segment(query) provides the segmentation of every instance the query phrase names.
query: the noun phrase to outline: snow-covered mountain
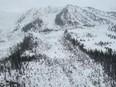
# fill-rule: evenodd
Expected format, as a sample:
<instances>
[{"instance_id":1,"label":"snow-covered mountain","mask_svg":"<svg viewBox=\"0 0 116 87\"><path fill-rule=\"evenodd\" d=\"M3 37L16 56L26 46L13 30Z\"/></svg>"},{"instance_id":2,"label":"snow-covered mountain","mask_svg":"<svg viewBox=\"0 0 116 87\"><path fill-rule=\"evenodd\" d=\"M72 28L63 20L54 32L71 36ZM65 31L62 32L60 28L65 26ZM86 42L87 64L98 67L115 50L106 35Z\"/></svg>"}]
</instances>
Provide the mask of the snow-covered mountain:
<instances>
[{"instance_id":1,"label":"snow-covered mountain","mask_svg":"<svg viewBox=\"0 0 116 87\"><path fill-rule=\"evenodd\" d=\"M73 25L77 26L81 25L86 26L92 26L102 24L111 24L114 20L115 22L115 18L116 18L113 14L111 17L110 13L108 14L107 12L101 11L93 8L87 7L89 8L81 8L76 6L68 5L56 16L56 23L59 25L70 25L75 26Z\"/></svg>"},{"instance_id":2,"label":"snow-covered mountain","mask_svg":"<svg viewBox=\"0 0 116 87\"><path fill-rule=\"evenodd\" d=\"M116 22L116 12L107 12L103 11L90 7L82 8L77 6L69 5L65 6L67 7L61 8L52 8L52 7L36 9L32 9L24 13L21 17L17 16L14 18L16 20L13 24L9 24L14 27L8 29L4 31L5 27L0 32L1 37L0 38L0 57L1 61L0 68L0 86L7 87L14 87L14 85L18 85L15 87L115 87L116 85L115 79L110 76L106 72L104 66L99 62L97 62L88 54L81 49L80 49L79 45L75 45L74 41L78 42L84 46L83 48L87 50L95 50L102 51L106 54L108 49L112 49L112 54L115 54L116 49L115 44L116 46L116 38L115 34L116 26L115 28ZM6 20L10 20L11 15L10 17Z\"/></svg>"}]
</instances>

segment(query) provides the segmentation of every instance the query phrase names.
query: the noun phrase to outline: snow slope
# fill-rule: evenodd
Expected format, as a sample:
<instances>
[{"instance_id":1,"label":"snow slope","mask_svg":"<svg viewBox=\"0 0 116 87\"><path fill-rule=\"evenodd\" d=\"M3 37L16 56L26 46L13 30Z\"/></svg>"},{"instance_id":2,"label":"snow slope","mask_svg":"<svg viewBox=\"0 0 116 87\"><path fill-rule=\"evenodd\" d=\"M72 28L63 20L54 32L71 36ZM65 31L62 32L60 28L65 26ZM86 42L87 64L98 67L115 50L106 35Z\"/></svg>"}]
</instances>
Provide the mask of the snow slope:
<instances>
[{"instance_id":1,"label":"snow slope","mask_svg":"<svg viewBox=\"0 0 116 87\"><path fill-rule=\"evenodd\" d=\"M83 28L85 29L78 28L78 30L76 29L69 30L70 34L71 32L72 38L74 38L80 42L82 44L84 44L84 47L88 50L92 50L90 49L94 50L96 49L100 51L102 50L103 52L107 52L107 48L111 48L115 54L116 50L116 48L115 44L116 46L115 32L109 31L108 28L110 26L106 25L100 25L102 26L97 26L93 28Z\"/></svg>"},{"instance_id":2,"label":"snow slope","mask_svg":"<svg viewBox=\"0 0 116 87\"><path fill-rule=\"evenodd\" d=\"M24 85L27 87L39 87L37 86L46 87L52 87L50 86L57 87L86 87L104 87L109 86L107 87L112 87L110 83L111 79L106 82L105 79L106 79L110 78L104 73L103 68L99 63L95 63L95 61L93 60L87 55L78 49L78 47L74 47L71 43L64 38L64 34L62 30L58 30L60 31L53 31L49 33L46 34L42 32L40 33L33 33L35 37L36 37L43 43L38 45L40 45L41 46L37 48L37 55L41 54L44 56L38 58L37 60L30 62L26 62L25 61L24 66L21 70L22 74L19 74L20 73L14 70L11 70L11 76L7 71L6 75L8 81L12 81L17 82L22 85L20 86L23 87ZM8 83L4 82L4 78L5 78L3 74L1 74L0 77L2 84L6 84ZM18 79L16 79L17 75L18 75Z\"/></svg>"},{"instance_id":3,"label":"snow slope","mask_svg":"<svg viewBox=\"0 0 116 87\"><path fill-rule=\"evenodd\" d=\"M18 18L14 25L10 24L14 27L12 28L8 28L11 29L7 32L3 32L4 29L1 29L0 36L1 34L0 41L0 59L4 60L7 57L12 53L10 48L17 50L16 48L17 44L22 43L25 36L27 36L32 35L34 39L33 40L32 42L36 41L37 43L37 47L30 49L32 50L27 50L28 48L24 51L21 57L23 56L28 58L30 56L34 56L38 59L36 59L32 61L26 61L22 62L22 66L20 70L12 69L10 66L9 61L5 62L7 63L1 62L0 67L2 71L0 71L0 86L5 85L2 87L5 87L8 83L8 87L10 82L14 82L21 85L18 87L107 87L112 87L112 85L116 86L116 85L115 81L104 72L104 68L102 67L100 63L97 63L86 54L79 49L78 46L75 46L64 37L65 35L65 30L69 30L68 31L72 37L78 40L82 43L83 43L86 49L92 49L92 50L96 49L106 51L106 47L112 48L113 52L114 51L116 50L115 46L116 42L114 38L112 38L112 35L115 36L115 32L110 30L109 28L115 24L115 12L106 12L102 11L92 8L82 8L75 6L71 5L67 5L66 7L62 9L52 8L48 8L32 9L22 14L20 18ZM106 44L104 45L100 45L99 42L101 41ZM3 66L5 63L5 67Z\"/></svg>"}]
</instances>

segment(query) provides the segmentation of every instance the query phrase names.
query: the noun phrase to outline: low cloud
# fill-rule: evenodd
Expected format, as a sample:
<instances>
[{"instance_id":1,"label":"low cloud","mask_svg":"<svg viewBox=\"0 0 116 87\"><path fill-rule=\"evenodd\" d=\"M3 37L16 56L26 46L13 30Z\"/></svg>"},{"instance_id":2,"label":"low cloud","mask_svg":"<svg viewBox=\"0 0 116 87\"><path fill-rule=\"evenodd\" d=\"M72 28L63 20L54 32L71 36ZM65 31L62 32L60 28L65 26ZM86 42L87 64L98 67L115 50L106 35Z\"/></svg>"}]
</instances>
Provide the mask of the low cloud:
<instances>
[{"instance_id":1,"label":"low cloud","mask_svg":"<svg viewBox=\"0 0 116 87\"><path fill-rule=\"evenodd\" d=\"M15 12L19 11L18 12L26 10L33 8L45 7L50 6L62 7L68 4L78 5L79 6L84 7L89 6L97 8L103 10L115 10L116 8L116 0L0 0L0 10L9 11L17 11Z\"/></svg>"}]
</instances>

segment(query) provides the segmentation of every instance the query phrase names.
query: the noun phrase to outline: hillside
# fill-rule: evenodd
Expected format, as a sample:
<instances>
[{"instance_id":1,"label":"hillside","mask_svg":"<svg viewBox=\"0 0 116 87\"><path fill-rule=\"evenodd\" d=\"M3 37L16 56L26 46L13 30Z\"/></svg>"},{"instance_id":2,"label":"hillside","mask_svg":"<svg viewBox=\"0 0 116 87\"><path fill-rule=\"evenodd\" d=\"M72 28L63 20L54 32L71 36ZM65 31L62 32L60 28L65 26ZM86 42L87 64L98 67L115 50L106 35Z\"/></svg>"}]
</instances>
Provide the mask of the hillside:
<instances>
[{"instance_id":1,"label":"hillside","mask_svg":"<svg viewBox=\"0 0 116 87\"><path fill-rule=\"evenodd\" d=\"M5 27L1 29L0 36L1 34L0 41L0 86L3 87L107 87L115 87L116 85L115 79L116 75L114 66L116 61L112 61L114 65L105 63L104 62L96 61L97 56L89 55L88 51L94 52L95 50L108 54L108 59L112 59L115 54L116 50L115 44L116 45L115 27L116 21L115 22L116 16L116 12L107 12L103 11L90 7L82 8L77 6L69 5L65 6L67 7L61 8L48 8L32 9L24 13L19 17L15 18L15 23L11 24L12 28L11 28L6 32L4 32ZM112 54L109 58L109 53L107 53L108 49L111 49ZM108 71L111 67L110 71L106 72L106 67L103 65L108 65ZM79 44L75 43L79 41ZM113 71L113 76L109 75L112 74Z\"/></svg>"}]
</instances>

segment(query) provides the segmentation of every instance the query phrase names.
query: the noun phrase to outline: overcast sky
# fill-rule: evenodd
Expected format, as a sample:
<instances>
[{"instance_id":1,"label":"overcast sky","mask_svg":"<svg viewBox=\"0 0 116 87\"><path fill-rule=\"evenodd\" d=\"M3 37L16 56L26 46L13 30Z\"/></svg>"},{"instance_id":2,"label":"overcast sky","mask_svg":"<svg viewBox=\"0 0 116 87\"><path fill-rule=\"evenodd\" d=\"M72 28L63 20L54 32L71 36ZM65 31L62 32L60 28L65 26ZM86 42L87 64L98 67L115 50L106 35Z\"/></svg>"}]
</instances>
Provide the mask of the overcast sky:
<instances>
[{"instance_id":1,"label":"overcast sky","mask_svg":"<svg viewBox=\"0 0 116 87\"><path fill-rule=\"evenodd\" d=\"M97 8L103 10L115 10L116 12L116 0L0 0L0 10L7 11L13 11L18 12L27 10L33 8L45 7L49 6L53 6L62 7L68 4L78 5L79 6L84 7L89 6Z\"/></svg>"}]
</instances>

